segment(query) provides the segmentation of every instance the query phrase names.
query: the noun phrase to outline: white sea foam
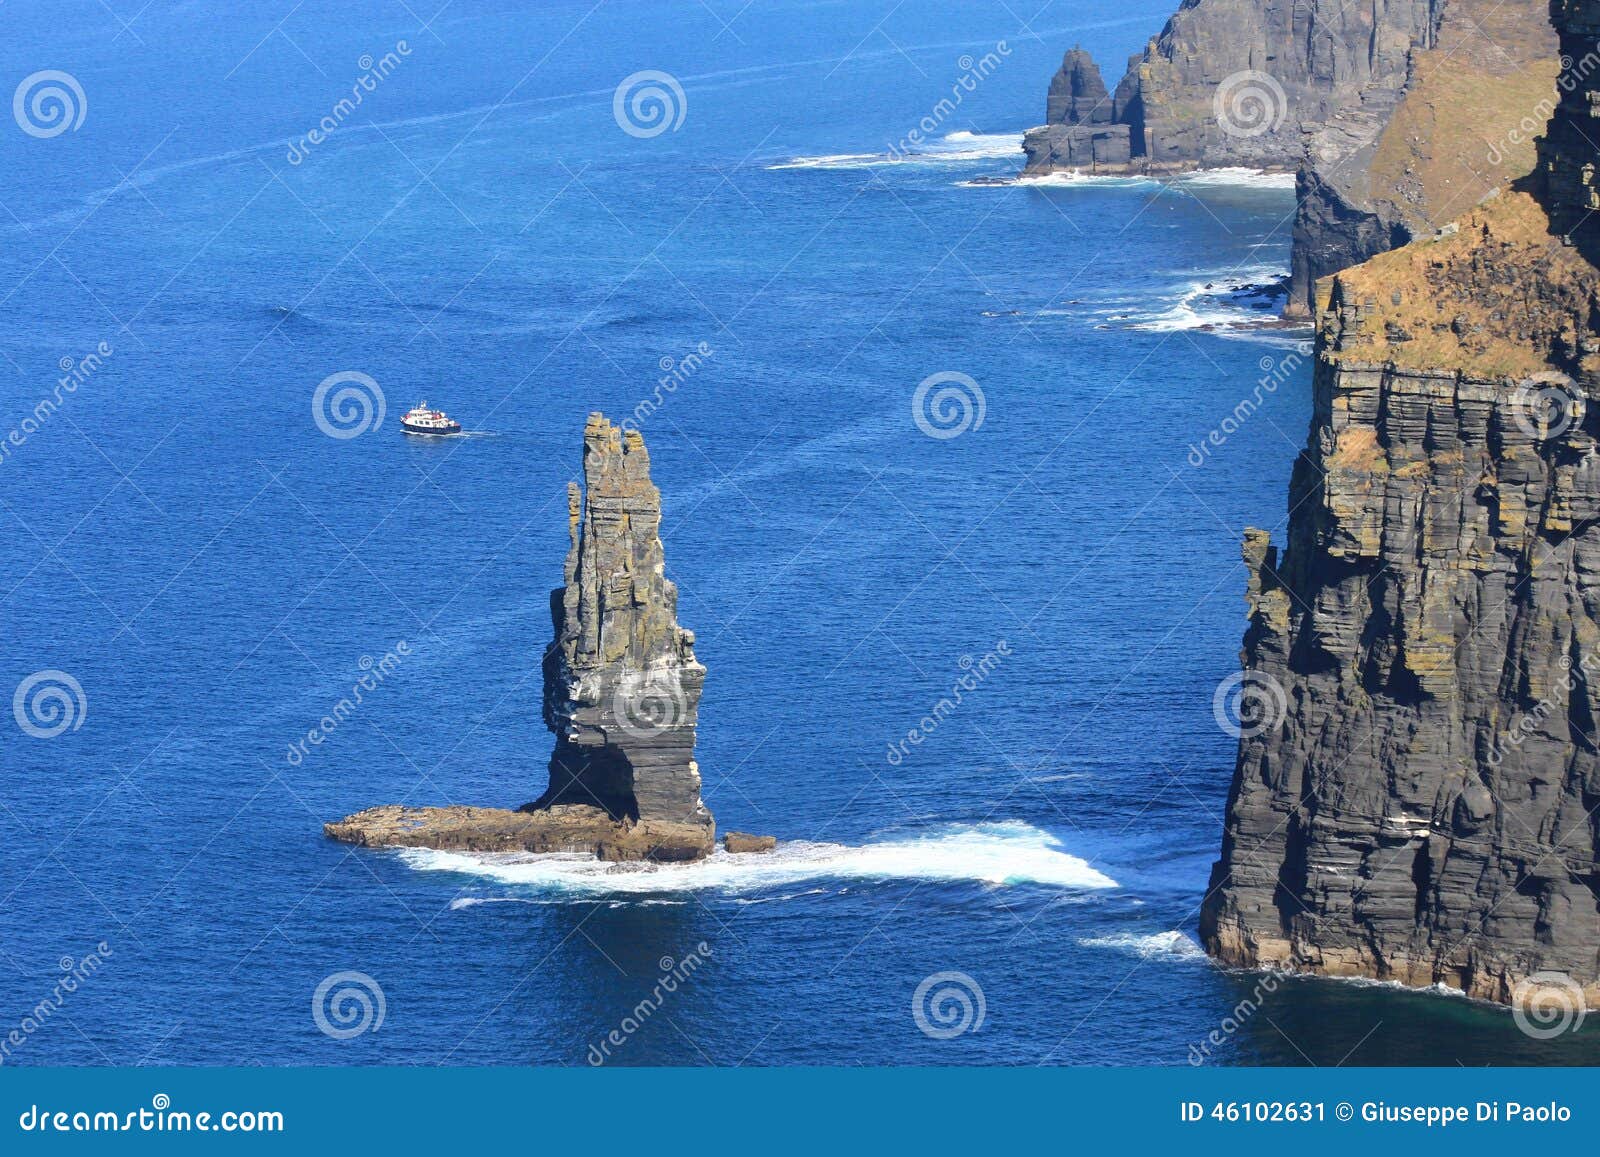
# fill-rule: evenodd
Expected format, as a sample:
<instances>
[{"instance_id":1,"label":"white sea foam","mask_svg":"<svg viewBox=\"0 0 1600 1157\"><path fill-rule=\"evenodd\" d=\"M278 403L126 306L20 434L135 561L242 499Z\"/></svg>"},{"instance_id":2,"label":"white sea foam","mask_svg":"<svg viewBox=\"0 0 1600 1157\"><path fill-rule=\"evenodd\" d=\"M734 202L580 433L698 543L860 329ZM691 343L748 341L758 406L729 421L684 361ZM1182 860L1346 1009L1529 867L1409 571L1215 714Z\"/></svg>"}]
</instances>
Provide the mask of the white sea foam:
<instances>
[{"instance_id":1,"label":"white sea foam","mask_svg":"<svg viewBox=\"0 0 1600 1157\"><path fill-rule=\"evenodd\" d=\"M1106 948L1130 953L1144 959L1164 958L1186 960L1203 960L1205 955L1201 947L1185 934L1176 930L1152 934L1124 933L1080 940L1080 946Z\"/></svg>"},{"instance_id":2,"label":"white sea foam","mask_svg":"<svg viewBox=\"0 0 1600 1157\"><path fill-rule=\"evenodd\" d=\"M971 881L997 885L1029 883L1069 889L1105 889L1118 887L1117 882L1061 848L1060 842L1047 832L1022 822L954 825L924 835L856 846L786 840L772 853L731 855L720 850L698 863L652 865L603 863L586 856L475 854L404 848L398 854L406 864L418 870L458 872L505 884L570 895L654 894L714 890L737 894L819 880L886 880ZM457 900L456 906L469 906L473 901Z\"/></svg>"},{"instance_id":3,"label":"white sea foam","mask_svg":"<svg viewBox=\"0 0 1600 1157\"><path fill-rule=\"evenodd\" d=\"M1275 173L1249 168L1229 167L1227 168L1204 169L1188 173L1172 178L1171 183L1177 187L1238 187L1293 191L1296 186L1296 178L1294 173Z\"/></svg>"},{"instance_id":4,"label":"white sea foam","mask_svg":"<svg viewBox=\"0 0 1600 1157\"><path fill-rule=\"evenodd\" d=\"M901 154L889 153L846 153L795 157L765 166L770 170L801 169L858 169L897 165L938 165L967 164L998 159L1020 158L1022 133L984 134L959 130L936 141L926 142L915 152Z\"/></svg>"},{"instance_id":5,"label":"white sea foam","mask_svg":"<svg viewBox=\"0 0 1600 1157\"><path fill-rule=\"evenodd\" d=\"M1117 175L1085 173L1075 170L1071 172L1058 171L1036 175L1025 175L1017 178L1016 183L1020 185L1044 187L1160 188L1160 182L1150 177L1139 175Z\"/></svg>"},{"instance_id":6,"label":"white sea foam","mask_svg":"<svg viewBox=\"0 0 1600 1157\"><path fill-rule=\"evenodd\" d=\"M1175 288L1176 299L1168 298L1164 308L1130 313L1124 320L1128 328L1160 333L1167 333L1206 329L1226 332L1246 330L1276 319L1281 311L1283 291L1277 285L1288 272L1280 267L1262 265L1230 270L1224 273L1198 274ZM1270 300L1272 309L1256 309L1252 305Z\"/></svg>"}]
</instances>

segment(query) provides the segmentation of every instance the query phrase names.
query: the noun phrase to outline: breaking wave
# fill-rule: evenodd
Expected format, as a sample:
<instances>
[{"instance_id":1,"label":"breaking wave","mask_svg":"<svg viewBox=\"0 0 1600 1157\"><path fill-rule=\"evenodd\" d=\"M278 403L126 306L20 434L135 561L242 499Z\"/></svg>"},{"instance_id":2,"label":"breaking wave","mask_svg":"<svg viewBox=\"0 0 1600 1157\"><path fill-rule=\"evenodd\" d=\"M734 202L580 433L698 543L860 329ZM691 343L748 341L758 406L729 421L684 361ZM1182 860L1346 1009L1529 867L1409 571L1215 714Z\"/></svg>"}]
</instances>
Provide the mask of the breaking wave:
<instances>
[{"instance_id":1,"label":"breaking wave","mask_svg":"<svg viewBox=\"0 0 1600 1157\"><path fill-rule=\"evenodd\" d=\"M1162 308L1130 311L1110 318L1111 323L1127 328L1159 333L1190 331L1240 332L1280 326L1278 320L1287 301L1287 275L1281 267L1263 265L1207 276L1201 275L1176 287L1175 296L1166 298Z\"/></svg>"},{"instance_id":2,"label":"breaking wave","mask_svg":"<svg viewBox=\"0 0 1600 1157\"><path fill-rule=\"evenodd\" d=\"M579 896L644 895L711 890L737 894L819 880L888 880L969 881L995 885L1033 884L1070 889L1106 889L1118 887L1117 882L1066 851L1050 833L1018 821L975 825L955 825L921 836L856 846L802 841L785 841L772 853L731 855L720 850L698 863L649 865L605 863L586 856L475 854L408 848L397 853L413 869L462 873L509 885Z\"/></svg>"},{"instance_id":3,"label":"breaking wave","mask_svg":"<svg viewBox=\"0 0 1600 1157\"><path fill-rule=\"evenodd\" d=\"M934 165L967 164L983 161L1021 158L1022 133L982 134L958 130L936 141L924 143L917 152L900 153L853 153L795 157L765 166L770 170L803 169L860 169L894 165Z\"/></svg>"},{"instance_id":4,"label":"breaking wave","mask_svg":"<svg viewBox=\"0 0 1600 1157\"><path fill-rule=\"evenodd\" d=\"M1192 187L1237 187L1293 191L1296 187L1296 177L1294 173L1276 173L1240 167L1204 169L1180 175L1171 180L1171 184L1179 188Z\"/></svg>"},{"instance_id":5,"label":"breaking wave","mask_svg":"<svg viewBox=\"0 0 1600 1157\"><path fill-rule=\"evenodd\" d=\"M1130 953L1143 959L1162 958L1197 961L1206 959L1203 949L1187 935L1176 930L1153 934L1139 934L1125 933L1079 940L1082 947L1107 948Z\"/></svg>"}]
</instances>

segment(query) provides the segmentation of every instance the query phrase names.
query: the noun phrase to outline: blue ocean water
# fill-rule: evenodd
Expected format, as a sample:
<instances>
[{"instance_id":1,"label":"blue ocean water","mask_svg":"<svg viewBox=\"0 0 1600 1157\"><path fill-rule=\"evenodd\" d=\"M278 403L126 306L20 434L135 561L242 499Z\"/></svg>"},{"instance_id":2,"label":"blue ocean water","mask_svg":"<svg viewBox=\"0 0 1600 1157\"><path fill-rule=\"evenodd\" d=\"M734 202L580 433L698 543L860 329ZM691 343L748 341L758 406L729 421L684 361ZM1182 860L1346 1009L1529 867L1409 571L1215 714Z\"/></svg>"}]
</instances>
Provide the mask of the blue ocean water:
<instances>
[{"instance_id":1,"label":"blue ocean water","mask_svg":"<svg viewBox=\"0 0 1600 1157\"><path fill-rule=\"evenodd\" d=\"M885 1064L1481 1063L1594 1061L1593 1033L1534 1041L1503 1012L1444 995L1220 973L1195 948L1195 914L1218 843L1234 743L1212 714L1243 631L1242 527L1283 527L1288 473L1309 419L1309 370L1290 333L1217 332L1255 309L1228 292L1286 271L1291 191L1239 175L1173 187L1133 181L984 184L1013 174L1062 49L1080 41L1111 67L1161 27L1171 0L1058 0L1026 24L1004 3L479 2L125 3L6 5L5 82L56 69L78 83L76 128L0 131L1 202L0 521L0 690L49 671L73 720L50 739L5 722L0 828L0 1031L6 1064L575 1064ZM720 826L778 835L777 855L647 873L350 849L324 840L321 823L377 802L519 804L541 792L548 750L537 666L566 546L565 497L591 410L639 420L663 495L667 564L708 674L698 757ZM405 439L398 415L425 397L475 432L441 445ZM665 125L613 102L624 77L667 73ZM343 373L385 413L314 414L318 384ZM365 677L371 689L321 744L290 752ZM952 374L945 404L915 420L919 383ZM952 712L937 706L975 668L985 675Z\"/></svg>"}]
</instances>

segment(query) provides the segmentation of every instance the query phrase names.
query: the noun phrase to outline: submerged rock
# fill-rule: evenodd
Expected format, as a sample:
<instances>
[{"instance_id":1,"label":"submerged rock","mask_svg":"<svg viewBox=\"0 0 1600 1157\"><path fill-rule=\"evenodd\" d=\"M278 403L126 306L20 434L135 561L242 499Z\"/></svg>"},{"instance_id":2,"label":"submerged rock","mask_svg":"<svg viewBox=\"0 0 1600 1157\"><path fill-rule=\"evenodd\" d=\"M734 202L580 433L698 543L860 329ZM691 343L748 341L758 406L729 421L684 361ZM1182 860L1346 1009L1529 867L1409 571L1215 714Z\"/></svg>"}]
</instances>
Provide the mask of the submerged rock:
<instances>
[{"instance_id":1,"label":"submerged rock","mask_svg":"<svg viewBox=\"0 0 1600 1157\"><path fill-rule=\"evenodd\" d=\"M715 846L714 820L700 799L700 773L694 757L698 705L706 672L693 653L694 635L676 623L676 586L666 579L660 533L660 494L650 479L648 454L638 431L616 428L600 414L591 414L584 432L584 488L569 484L569 547L564 584L550 595L555 639L543 658L545 722L557 737L544 795L516 811L487 808L374 808L324 827L331 838L367 846L414 846L471 851L590 852L605 860L682 860L702 858Z\"/></svg>"},{"instance_id":2,"label":"submerged rock","mask_svg":"<svg viewBox=\"0 0 1600 1157\"><path fill-rule=\"evenodd\" d=\"M1591 185L1595 151L1583 130L1600 95L1600 79L1569 71L1552 130L1540 146L1537 178L1474 209L1449 229L1337 275L1321 302L1312 430L1292 477L1288 544L1281 559L1262 530L1246 534L1249 622L1238 680L1240 740L1221 853L1201 912L1205 948L1227 963L1458 987L1475 996L1516 1004L1600 1005L1600 733L1600 345L1590 335L1600 308L1600 202ZM1565 0L1557 12L1565 59L1581 62L1600 32L1600 0Z\"/></svg>"}]
</instances>

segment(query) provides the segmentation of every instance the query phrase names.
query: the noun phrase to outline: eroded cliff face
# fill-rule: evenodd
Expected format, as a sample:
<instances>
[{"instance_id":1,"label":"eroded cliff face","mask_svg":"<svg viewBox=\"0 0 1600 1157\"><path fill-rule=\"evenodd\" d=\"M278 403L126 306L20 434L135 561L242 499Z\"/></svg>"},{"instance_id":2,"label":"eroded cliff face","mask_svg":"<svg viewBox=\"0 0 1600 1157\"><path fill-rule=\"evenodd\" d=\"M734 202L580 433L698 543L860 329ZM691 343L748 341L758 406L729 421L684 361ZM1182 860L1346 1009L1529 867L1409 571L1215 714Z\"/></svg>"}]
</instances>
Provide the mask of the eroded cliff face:
<instances>
[{"instance_id":1,"label":"eroded cliff face","mask_svg":"<svg viewBox=\"0 0 1600 1157\"><path fill-rule=\"evenodd\" d=\"M1478 206L1439 237L1388 253L1334 277L1320 311L1313 426L1291 483L1288 543L1281 559L1261 530L1247 533L1249 628L1245 639L1241 738L1221 853L1201 915L1206 949L1226 962L1453 986L1495 1001L1519 1001L1524 984L1555 972L1600 1002L1600 551L1600 274L1588 255L1596 223L1576 211L1593 202L1595 94L1568 70L1560 124L1541 145L1540 178ZM1564 54L1575 63L1596 50L1600 0L1570 0L1556 10Z\"/></svg>"},{"instance_id":2,"label":"eroded cliff face","mask_svg":"<svg viewBox=\"0 0 1600 1157\"><path fill-rule=\"evenodd\" d=\"M1432 42L1436 0L1392 0L1382 5L1355 5L1333 0L1186 0L1142 55L1134 57L1114 97L1111 121L1128 128L1128 164L1145 172L1174 172L1200 167L1238 166L1288 171L1300 164L1304 131L1358 101L1363 91L1374 86L1398 90L1406 78L1411 47ZM1073 151L1062 143L1073 135L1059 130L1069 124L1051 117L1045 127L1028 134L1029 172L1038 173L1073 165ZM1062 74L1074 67L1070 53Z\"/></svg>"},{"instance_id":3,"label":"eroded cliff face","mask_svg":"<svg viewBox=\"0 0 1600 1157\"><path fill-rule=\"evenodd\" d=\"M1534 141L1552 107L1559 64L1557 39L1548 14L1548 0L1436 0L1437 25L1427 41L1413 47L1403 76L1379 75L1307 134L1305 159L1299 171L1289 315L1310 318L1316 281L1416 238L1427 236L1493 191L1526 175L1534 165Z\"/></svg>"},{"instance_id":4,"label":"eroded cliff face","mask_svg":"<svg viewBox=\"0 0 1600 1157\"><path fill-rule=\"evenodd\" d=\"M546 723L557 736L547 793L533 807L570 803L600 806L616 817L709 824L710 818L700 799L700 774L693 757L698 707L706 670L694 657L692 632L680 628L676 619L677 588L665 576L663 548L659 537L660 495L649 476L649 457L639 431L616 428L600 414L592 414L584 431L584 488L569 487L570 547L565 566L565 585L551 594L555 639L544 660Z\"/></svg>"}]
</instances>

